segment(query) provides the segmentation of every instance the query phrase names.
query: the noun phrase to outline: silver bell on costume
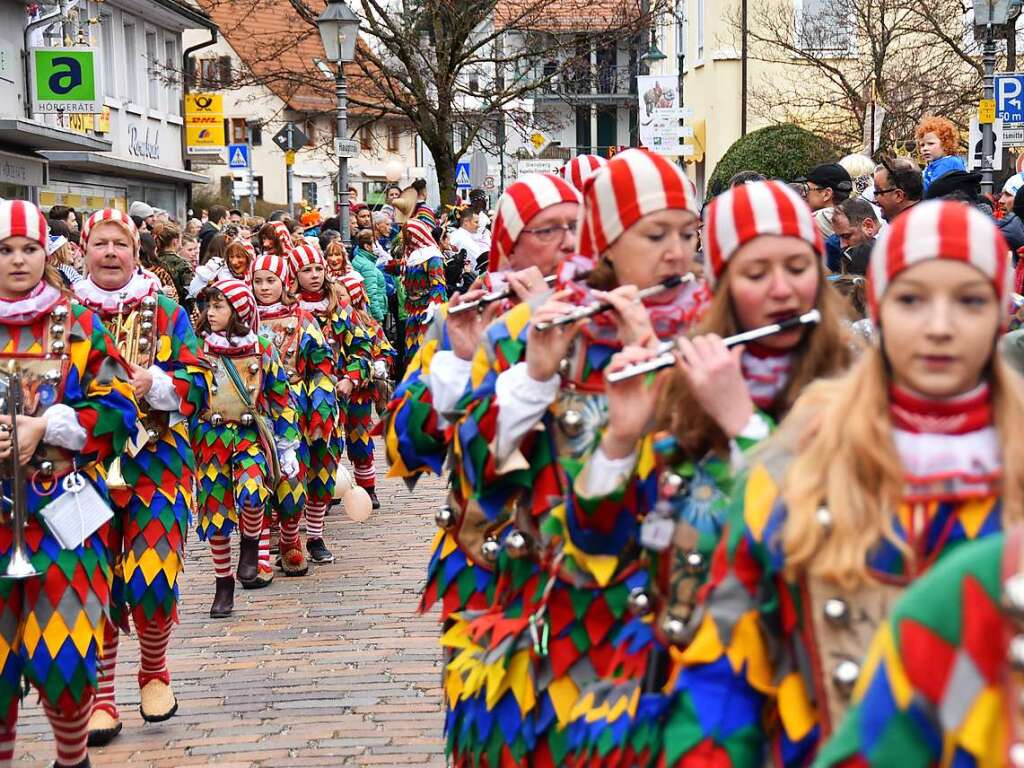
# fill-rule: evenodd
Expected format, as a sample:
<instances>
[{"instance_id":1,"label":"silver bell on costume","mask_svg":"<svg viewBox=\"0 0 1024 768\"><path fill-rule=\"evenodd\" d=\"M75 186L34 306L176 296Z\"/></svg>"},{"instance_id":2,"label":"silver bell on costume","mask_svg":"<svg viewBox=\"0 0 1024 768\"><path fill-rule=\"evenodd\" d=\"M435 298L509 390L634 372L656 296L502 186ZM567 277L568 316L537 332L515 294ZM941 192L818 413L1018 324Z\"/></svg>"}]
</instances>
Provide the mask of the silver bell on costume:
<instances>
[{"instance_id":1,"label":"silver bell on costume","mask_svg":"<svg viewBox=\"0 0 1024 768\"><path fill-rule=\"evenodd\" d=\"M505 549L511 559L520 559L528 555L531 549L531 542L530 537L518 529L513 529L504 540Z\"/></svg>"},{"instance_id":2,"label":"silver bell on costume","mask_svg":"<svg viewBox=\"0 0 1024 768\"><path fill-rule=\"evenodd\" d=\"M444 504L435 511L435 522L438 527L445 530L450 530L456 525L458 518L454 509L448 504Z\"/></svg>"},{"instance_id":3,"label":"silver bell on costume","mask_svg":"<svg viewBox=\"0 0 1024 768\"><path fill-rule=\"evenodd\" d=\"M481 553L485 561L492 563L496 562L501 549L501 544L495 537L487 537L481 545Z\"/></svg>"}]
</instances>

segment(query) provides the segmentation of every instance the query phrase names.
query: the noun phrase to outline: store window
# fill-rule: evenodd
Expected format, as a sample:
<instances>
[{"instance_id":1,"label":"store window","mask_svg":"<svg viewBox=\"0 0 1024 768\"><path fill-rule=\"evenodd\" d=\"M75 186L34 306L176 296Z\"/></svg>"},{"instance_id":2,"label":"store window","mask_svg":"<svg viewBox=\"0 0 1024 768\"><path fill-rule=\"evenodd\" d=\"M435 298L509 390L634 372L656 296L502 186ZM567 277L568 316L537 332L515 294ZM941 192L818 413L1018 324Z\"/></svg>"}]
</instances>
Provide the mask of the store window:
<instances>
[{"instance_id":1,"label":"store window","mask_svg":"<svg viewBox=\"0 0 1024 768\"><path fill-rule=\"evenodd\" d=\"M372 124L367 124L360 127L359 134L360 148L363 150L369 150L372 148L373 140L373 128Z\"/></svg>"},{"instance_id":2,"label":"store window","mask_svg":"<svg viewBox=\"0 0 1024 768\"><path fill-rule=\"evenodd\" d=\"M147 69L148 91L148 107L152 110L160 110L160 93L161 75L158 56L157 36L155 31L147 31L145 35Z\"/></svg>"},{"instance_id":3,"label":"store window","mask_svg":"<svg viewBox=\"0 0 1024 768\"><path fill-rule=\"evenodd\" d=\"M388 152L398 152L400 148L400 139L401 133L400 126L395 123L390 123L388 126Z\"/></svg>"},{"instance_id":4,"label":"store window","mask_svg":"<svg viewBox=\"0 0 1024 768\"><path fill-rule=\"evenodd\" d=\"M314 208L318 207L318 184L314 181L309 182L301 182L301 197L310 206Z\"/></svg>"}]
</instances>

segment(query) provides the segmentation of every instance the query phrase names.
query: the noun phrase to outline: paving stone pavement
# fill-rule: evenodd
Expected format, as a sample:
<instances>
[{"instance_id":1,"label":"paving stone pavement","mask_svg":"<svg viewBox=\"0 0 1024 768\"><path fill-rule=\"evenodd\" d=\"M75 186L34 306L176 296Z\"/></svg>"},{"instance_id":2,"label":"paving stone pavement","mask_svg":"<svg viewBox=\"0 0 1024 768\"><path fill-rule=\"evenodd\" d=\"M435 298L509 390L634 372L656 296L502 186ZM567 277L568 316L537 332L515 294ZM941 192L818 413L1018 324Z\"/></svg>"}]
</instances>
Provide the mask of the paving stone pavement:
<instances>
[{"instance_id":1,"label":"paving stone pavement","mask_svg":"<svg viewBox=\"0 0 1024 768\"><path fill-rule=\"evenodd\" d=\"M191 536L183 588L182 622L173 636L169 659L180 708L176 716L162 725L143 724L138 713L137 641L122 638L116 683L124 730L111 746L90 750L94 767L169 768L206 765L239 768L419 765L444 766L437 615L419 616L416 609L434 530L433 513L443 497L443 484L438 478L425 478L411 495L401 481L383 479L384 462L377 452L378 492L383 507L363 524L351 523L338 506L328 515L325 540L339 560L334 565L314 566L306 578L286 578L278 572L272 587L256 591L237 590L234 617L212 621L207 614L213 593L212 567L206 545ZM16 767L48 768L53 758L52 735L33 693L26 700L19 723Z\"/></svg>"}]
</instances>

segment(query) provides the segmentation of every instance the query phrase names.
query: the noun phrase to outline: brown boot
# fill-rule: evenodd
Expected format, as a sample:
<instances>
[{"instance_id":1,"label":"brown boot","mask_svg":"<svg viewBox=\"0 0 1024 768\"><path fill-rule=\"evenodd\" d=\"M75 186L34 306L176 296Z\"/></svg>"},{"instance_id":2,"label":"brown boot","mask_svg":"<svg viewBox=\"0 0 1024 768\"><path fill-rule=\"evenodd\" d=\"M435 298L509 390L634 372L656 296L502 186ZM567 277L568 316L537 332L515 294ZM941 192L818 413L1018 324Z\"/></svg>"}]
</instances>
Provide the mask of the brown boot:
<instances>
[{"instance_id":1,"label":"brown boot","mask_svg":"<svg viewBox=\"0 0 1024 768\"><path fill-rule=\"evenodd\" d=\"M240 548L238 565L236 571L237 578L244 586L256 578L258 572L259 546L259 537L250 537L243 534L240 537Z\"/></svg>"},{"instance_id":2,"label":"brown boot","mask_svg":"<svg viewBox=\"0 0 1024 768\"><path fill-rule=\"evenodd\" d=\"M216 588L214 600L211 606L210 613L210 618L226 618L230 616L233 610L234 598L234 576L216 577Z\"/></svg>"}]
</instances>

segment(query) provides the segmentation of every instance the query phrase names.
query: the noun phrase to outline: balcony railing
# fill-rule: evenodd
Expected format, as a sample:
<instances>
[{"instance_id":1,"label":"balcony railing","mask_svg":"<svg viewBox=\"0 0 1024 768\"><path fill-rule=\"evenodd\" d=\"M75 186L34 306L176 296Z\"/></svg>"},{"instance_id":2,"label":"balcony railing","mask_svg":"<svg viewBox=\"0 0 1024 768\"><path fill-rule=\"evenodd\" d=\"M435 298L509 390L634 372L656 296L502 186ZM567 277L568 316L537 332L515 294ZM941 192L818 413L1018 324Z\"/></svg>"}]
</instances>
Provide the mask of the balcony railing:
<instances>
[{"instance_id":1,"label":"balcony railing","mask_svg":"<svg viewBox=\"0 0 1024 768\"><path fill-rule=\"evenodd\" d=\"M540 79L547 75L554 73L550 80L539 89L538 98L562 98L575 101L600 100L636 96L635 80L636 72L634 67L627 65L570 65L550 64L545 67L539 67L535 75L536 79Z\"/></svg>"}]
</instances>

